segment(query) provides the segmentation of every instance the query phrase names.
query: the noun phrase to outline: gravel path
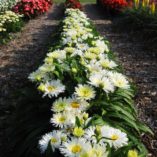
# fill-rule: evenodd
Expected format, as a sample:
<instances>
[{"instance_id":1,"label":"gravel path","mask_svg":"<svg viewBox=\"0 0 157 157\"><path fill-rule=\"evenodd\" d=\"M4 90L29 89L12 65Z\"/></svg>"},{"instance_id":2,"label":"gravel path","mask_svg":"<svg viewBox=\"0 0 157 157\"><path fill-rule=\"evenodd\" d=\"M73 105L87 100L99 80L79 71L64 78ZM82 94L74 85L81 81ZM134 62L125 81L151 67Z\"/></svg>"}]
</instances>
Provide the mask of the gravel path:
<instances>
[{"instance_id":1,"label":"gravel path","mask_svg":"<svg viewBox=\"0 0 157 157\"><path fill-rule=\"evenodd\" d=\"M143 44L138 41L131 39L127 34L113 31L112 27L114 19L112 19L106 16L106 17L98 6L94 5L85 5L85 11L90 19L92 19L93 23L95 24L98 31L110 41L112 49L115 52L124 68L126 75L130 77L136 84L138 88L138 93L136 97L136 101L137 107L139 110L139 115L140 119L150 126L154 131L156 135L156 137L151 138L153 137L146 136L146 135L142 138L145 143L149 149L151 154L153 154L149 156L153 157L157 157L157 52L153 51L148 48L147 50L145 49Z\"/></svg>"},{"instance_id":2,"label":"gravel path","mask_svg":"<svg viewBox=\"0 0 157 157\"><path fill-rule=\"evenodd\" d=\"M9 124L9 118L12 114L17 104L17 100L15 100L14 95L16 90L21 90L26 87L28 82L27 78L29 73L36 69L42 61L45 56L45 53L47 53L48 45L50 41L52 33L56 31L58 23L62 16L62 6L53 6L48 13L41 16L28 22L25 26L21 32L17 33L15 39L11 41L6 45L0 46L0 81L0 156L2 157L5 153L4 148L7 148L7 139L6 134Z\"/></svg>"}]
</instances>

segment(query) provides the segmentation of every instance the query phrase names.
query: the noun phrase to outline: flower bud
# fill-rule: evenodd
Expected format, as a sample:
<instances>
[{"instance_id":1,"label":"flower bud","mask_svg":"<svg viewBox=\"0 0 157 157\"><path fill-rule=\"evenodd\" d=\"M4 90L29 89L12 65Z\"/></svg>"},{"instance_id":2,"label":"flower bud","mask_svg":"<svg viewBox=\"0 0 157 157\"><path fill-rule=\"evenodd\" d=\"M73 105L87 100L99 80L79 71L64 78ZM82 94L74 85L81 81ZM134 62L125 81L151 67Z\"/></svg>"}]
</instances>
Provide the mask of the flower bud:
<instances>
[{"instance_id":1,"label":"flower bud","mask_svg":"<svg viewBox=\"0 0 157 157\"><path fill-rule=\"evenodd\" d=\"M138 157L138 154L136 150L129 150L128 153L127 157Z\"/></svg>"}]
</instances>

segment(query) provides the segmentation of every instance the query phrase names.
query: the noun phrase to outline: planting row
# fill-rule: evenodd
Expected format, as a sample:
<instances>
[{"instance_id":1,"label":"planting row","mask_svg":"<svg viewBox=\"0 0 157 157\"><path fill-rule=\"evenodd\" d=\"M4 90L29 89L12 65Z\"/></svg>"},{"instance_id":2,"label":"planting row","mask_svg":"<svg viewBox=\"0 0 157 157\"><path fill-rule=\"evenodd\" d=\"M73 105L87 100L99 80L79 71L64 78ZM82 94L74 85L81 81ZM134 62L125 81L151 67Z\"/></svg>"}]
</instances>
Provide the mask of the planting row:
<instances>
[{"instance_id":1,"label":"planting row","mask_svg":"<svg viewBox=\"0 0 157 157\"><path fill-rule=\"evenodd\" d=\"M43 98L49 97L52 104L49 107L52 112L52 118L49 120L52 125L52 131L44 135L39 142L41 153L51 156L82 157L139 157L147 157L147 151L145 147L141 142L140 135L145 132L151 133L150 129L148 128L137 119L137 114L134 105L133 97L135 93L133 84L129 82L128 78L121 73L121 69L109 47L109 43L96 32L95 28L83 12L77 9L67 9L65 12L65 17L61 24L61 33L56 45L51 48L50 52L48 52L43 64L34 72L30 74L29 79L33 82L37 83L37 87L40 92L43 93Z\"/></svg>"}]
</instances>

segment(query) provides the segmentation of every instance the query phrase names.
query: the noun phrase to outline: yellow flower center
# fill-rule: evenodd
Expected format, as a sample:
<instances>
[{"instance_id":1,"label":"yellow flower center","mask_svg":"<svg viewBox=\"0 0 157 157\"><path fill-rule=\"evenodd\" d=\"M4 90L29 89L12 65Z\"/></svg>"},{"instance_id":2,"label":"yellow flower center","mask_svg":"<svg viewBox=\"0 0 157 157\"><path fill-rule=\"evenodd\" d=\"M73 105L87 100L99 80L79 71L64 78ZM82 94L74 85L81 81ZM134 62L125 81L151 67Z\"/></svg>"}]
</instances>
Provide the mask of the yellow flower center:
<instances>
[{"instance_id":1,"label":"yellow flower center","mask_svg":"<svg viewBox=\"0 0 157 157\"><path fill-rule=\"evenodd\" d=\"M85 46L84 45L80 45L80 48L84 48Z\"/></svg>"},{"instance_id":2,"label":"yellow flower center","mask_svg":"<svg viewBox=\"0 0 157 157\"><path fill-rule=\"evenodd\" d=\"M105 62L101 62L103 63L101 64L104 68L108 68L110 63L108 62L110 61L103 61Z\"/></svg>"},{"instance_id":3,"label":"yellow flower center","mask_svg":"<svg viewBox=\"0 0 157 157\"><path fill-rule=\"evenodd\" d=\"M59 117L58 121L61 123L64 123L66 119L66 118L62 116L63 117Z\"/></svg>"},{"instance_id":4,"label":"yellow flower center","mask_svg":"<svg viewBox=\"0 0 157 157\"><path fill-rule=\"evenodd\" d=\"M75 136L80 137L84 135L84 130L80 127L75 127L73 133Z\"/></svg>"},{"instance_id":5,"label":"yellow flower center","mask_svg":"<svg viewBox=\"0 0 157 157\"><path fill-rule=\"evenodd\" d=\"M71 151L76 154L76 153L80 153L82 149L80 145L74 145L73 147L72 145Z\"/></svg>"},{"instance_id":6,"label":"yellow flower center","mask_svg":"<svg viewBox=\"0 0 157 157\"><path fill-rule=\"evenodd\" d=\"M81 105L77 102L72 102L71 105L72 108L79 108L80 106Z\"/></svg>"},{"instance_id":7,"label":"yellow flower center","mask_svg":"<svg viewBox=\"0 0 157 157\"><path fill-rule=\"evenodd\" d=\"M90 92L86 89L83 89L82 94L83 92L83 96L88 97Z\"/></svg>"},{"instance_id":8,"label":"yellow flower center","mask_svg":"<svg viewBox=\"0 0 157 157\"><path fill-rule=\"evenodd\" d=\"M57 139L53 137L51 139L51 143L56 143L57 141Z\"/></svg>"},{"instance_id":9,"label":"yellow flower center","mask_svg":"<svg viewBox=\"0 0 157 157\"><path fill-rule=\"evenodd\" d=\"M85 55L86 58L89 59L94 59L98 56L97 55L89 52L86 52Z\"/></svg>"},{"instance_id":10,"label":"yellow flower center","mask_svg":"<svg viewBox=\"0 0 157 157\"><path fill-rule=\"evenodd\" d=\"M122 80L117 80L116 84L117 84L118 87L123 87L125 84L126 83Z\"/></svg>"},{"instance_id":11,"label":"yellow flower center","mask_svg":"<svg viewBox=\"0 0 157 157\"><path fill-rule=\"evenodd\" d=\"M62 108L63 108L67 105L66 104L62 102L58 105Z\"/></svg>"},{"instance_id":12,"label":"yellow flower center","mask_svg":"<svg viewBox=\"0 0 157 157\"><path fill-rule=\"evenodd\" d=\"M49 92L51 92L55 90L57 88L54 86L48 86L47 88Z\"/></svg>"},{"instance_id":13,"label":"yellow flower center","mask_svg":"<svg viewBox=\"0 0 157 157\"><path fill-rule=\"evenodd\" d=\"M117 140L119 137L119 136L115 134L111 136L112 141L113 140Z\"/></svg>"}]
</instances>

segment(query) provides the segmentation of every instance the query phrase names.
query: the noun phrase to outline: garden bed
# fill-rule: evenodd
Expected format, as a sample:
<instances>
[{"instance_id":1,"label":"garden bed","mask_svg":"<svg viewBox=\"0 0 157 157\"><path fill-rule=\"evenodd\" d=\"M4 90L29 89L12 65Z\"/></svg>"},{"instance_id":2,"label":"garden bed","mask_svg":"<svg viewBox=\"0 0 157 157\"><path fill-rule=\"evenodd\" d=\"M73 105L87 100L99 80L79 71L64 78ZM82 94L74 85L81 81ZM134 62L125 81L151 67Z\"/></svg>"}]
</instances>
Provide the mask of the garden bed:
<instances>
[{"instance_id":1,"label":"garden bed","mask_svg":"<svg viewBox=\"0 0 157 157\"><path fill-rule=\"evenodd\" d=\"M14 112L16 108L21 110L26 109L32 105L31 112L28 114L36 116L40 115L36 109L41 107L37 103L44 103L38 96L34 98L40 101L33 100L35 99L29 95L29 88L34 88L28 83L27 78L28 74L33 70L35 70L41 62L41 60L45 57L48 47L47 41L51 43L52 38L50 34L56 30L57 20L62 17L62 11L58 11L63 7L55 7L55 13L51 10L49 14L40 17L32 21L23 29L22 33L18 33L16 39L10 42L10 47L9 45L5 45L1 47L1 51L2 55L1 59L2 63L1 70L1 75L3 78L1 83L2 89L2 96L1 101L3 105L1 108L2 117L1 115L2 124L1 128L5 130L1 134L3 142L3 148L7 148L7 147L10 142L10 137L7 137L6 131L10 128L8 124L10 115ZM138 86L138 93L136 97L136 101L137 107L140 113L139 115L140 119L146 123L156 132L157 123L156 125L157 117L156 118L157 111L156 106L157 102L156 98L157 92L156 94L157 89L156 84L157 84L156 69L157 69L156 64L156 53L154 50L153 52L148 49L143 49L144 45L138 41L130 39L128 35L124 33L115 32L111 29L113 24L112 23L113 19L107 18L99 12L99 9L94 5L86 5L85 10L90 18L91 18L96 25L98 31L103 35L107 37L112 44L112 48L116 53L119 57L121 62L124 67L126 75L133 79ZM152 157L156 157L156 137L145 136L141 137L152 155ZM8 156L3 154L9 150L1 150L1 156ZM49 121L49 117L51 114L46 116L48 123ZM34 154L34 156L38 156L40 154ZM32 124L36 125L35 120ZM39 93L35 92L33 96ZM38 27L35 23L39 23ZM45 125L49 125L45 121Z\"/></svg>"}]
</instances>

